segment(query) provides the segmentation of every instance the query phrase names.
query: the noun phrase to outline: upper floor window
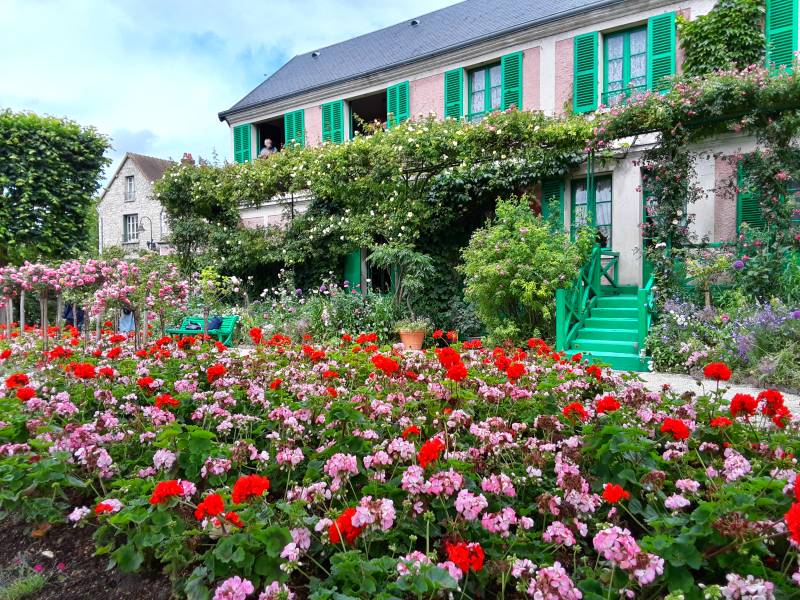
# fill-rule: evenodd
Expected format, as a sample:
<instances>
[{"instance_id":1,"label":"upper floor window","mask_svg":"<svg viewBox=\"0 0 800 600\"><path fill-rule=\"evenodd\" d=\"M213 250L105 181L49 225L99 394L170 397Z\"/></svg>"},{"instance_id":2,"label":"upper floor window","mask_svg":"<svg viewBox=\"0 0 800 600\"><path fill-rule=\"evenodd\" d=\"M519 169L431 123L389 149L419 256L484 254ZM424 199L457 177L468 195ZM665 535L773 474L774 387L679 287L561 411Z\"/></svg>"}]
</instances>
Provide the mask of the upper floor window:
<instances>
[{"instance_id":1,"label":"upper floor window","mask_svg":"<svg viewBox=\"0 0 800 600\"><path fill-rule=\"evenodd\" d=\"M647 27L643 27L610 34L604 37L604 86L602 104L613 106L619 104L631 95L642 93L647 89Z\"/></svg>"},{"instance_id":2,"label":"upper floor window","mask_svg":"<svg viewBox=\"0 0 800 600\"><path fill-rule=\"evenodd\" d=\"M502 74L501 65L497 63L469 71L469 120L478 120L488 113L501 109L502 103Z\"/></svg>"},{"instance_id":3,"label":"upper floor window","mask_svg":"<svg viewBox=\"0 0 800 600\"><path fill-rule=\"evenodd\" d=\"M135 185L134 176L126 176L125 181L125 201L133 201L135 198Z\"/></svg>"},{"instance_id":4,"label":"upper floor window","mask_svg":"<svg viewBox=\"0 0 800 600\"><path fill-rule=\"evenodd\" d=\"M138 242L139 232L138 214L129 214L123 216L123 243L131 243Z\"/></svg>"}]
</instances>

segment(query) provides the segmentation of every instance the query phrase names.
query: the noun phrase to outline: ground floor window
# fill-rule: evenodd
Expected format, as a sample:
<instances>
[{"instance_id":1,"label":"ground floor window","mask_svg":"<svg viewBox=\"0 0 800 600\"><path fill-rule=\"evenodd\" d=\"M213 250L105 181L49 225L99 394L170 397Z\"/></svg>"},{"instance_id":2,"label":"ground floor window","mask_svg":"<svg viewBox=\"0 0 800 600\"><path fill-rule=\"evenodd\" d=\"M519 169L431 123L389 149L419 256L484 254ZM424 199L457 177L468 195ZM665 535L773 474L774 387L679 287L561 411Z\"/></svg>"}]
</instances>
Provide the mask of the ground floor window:
<instances>
[{"instance_id":1,"label":"ground floor window","mask_svg":"<svg viewBox=\"0 0 800 600\"><path fill-rule=\"evenodd\" d=\"M572 180L571 209L571 230L573 237L578 228L589 225L596 227L598 234L598 241L602 248L612 248L612 176L603 176L594 179L593 189L589 189L587 179Z\"/></svg>"},{"instance_id":2,"label":"ground floor window","mask_svg":"<svg viewBox=\"0 0 800 600\"><path fill-rule=\"evenodd\" d=\"M123 216L123 237L124 243L138 242L138 214L129 214Z\"/></svg>"}]
</instances>

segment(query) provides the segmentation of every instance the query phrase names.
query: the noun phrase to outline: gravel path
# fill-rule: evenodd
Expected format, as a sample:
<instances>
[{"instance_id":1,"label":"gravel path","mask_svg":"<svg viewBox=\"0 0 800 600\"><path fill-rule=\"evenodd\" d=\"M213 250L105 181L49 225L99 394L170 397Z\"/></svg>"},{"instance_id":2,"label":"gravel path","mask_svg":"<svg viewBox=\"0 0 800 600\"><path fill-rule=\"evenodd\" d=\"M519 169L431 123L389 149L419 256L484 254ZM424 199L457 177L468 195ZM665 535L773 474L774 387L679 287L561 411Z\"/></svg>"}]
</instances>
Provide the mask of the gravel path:
<instances>
[{"instance_id":1,"label":"gravel path","mask_svg":"<svg viewBox=\"0 0 800 600\"><path fill-rule=\"evenodd\" d=\"M647 388L654 391L660 391L663 384L669 384L676 392L693 391L700 392L704 390L713 391L716 385L713 381L705 380L698 380L688 375L653 372L638 373ZM729 399L736 393L743 393L756 395L767 387L754 387L747 385L731 385L723 384L727 389L725 397ZM800 395L783 392L787 406L796 414L800 411Z\"/></svg>"}]
</instances>

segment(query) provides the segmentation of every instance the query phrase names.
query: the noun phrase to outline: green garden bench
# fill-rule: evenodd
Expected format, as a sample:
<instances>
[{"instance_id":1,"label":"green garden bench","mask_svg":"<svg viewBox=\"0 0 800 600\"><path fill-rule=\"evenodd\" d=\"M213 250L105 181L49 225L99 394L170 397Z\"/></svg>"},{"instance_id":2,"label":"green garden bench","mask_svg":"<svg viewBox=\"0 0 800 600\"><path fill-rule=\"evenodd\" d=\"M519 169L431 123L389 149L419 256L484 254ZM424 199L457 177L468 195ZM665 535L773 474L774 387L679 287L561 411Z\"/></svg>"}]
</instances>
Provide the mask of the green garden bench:
<instances>
[{"instance_id":1,"label":"green garden bench","mask_svg":"<svg viewBox=\"0 0 800 600\"><path fill-rule=\"evenodd\" d=\"M232 346L236 326L239 320L239 316L222 316L222 323L219 328L208 331L208 334L227 346ZM186 316L179 327L166 329L166 333L173 335L191 336L203 333L203 327L204 321L203 317L191 316ZM199 325L201 329L187 329L187 326L193 323Z\"/></svg>"}]
</instances>

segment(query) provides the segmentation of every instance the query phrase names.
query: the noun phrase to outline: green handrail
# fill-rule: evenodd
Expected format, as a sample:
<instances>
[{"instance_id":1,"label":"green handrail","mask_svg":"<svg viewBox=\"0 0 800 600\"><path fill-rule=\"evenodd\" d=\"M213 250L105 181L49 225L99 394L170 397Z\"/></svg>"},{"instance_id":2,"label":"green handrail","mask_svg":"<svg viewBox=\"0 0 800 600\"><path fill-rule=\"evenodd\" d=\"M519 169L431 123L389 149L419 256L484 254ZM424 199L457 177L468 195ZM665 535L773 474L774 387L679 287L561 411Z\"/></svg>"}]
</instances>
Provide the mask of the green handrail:
<instances>
[{"instance_id":1,"label":"green handrail","mask_svg":"<svg viewBox=\"0 0 800 600\"><path fill-rule=\"evenodd\" d=\"M567 349L584 323L601 292L602 252L599 245L595 245L588 261L580 271L569 288L561 288L556 290L556 350L561 351Z\"/></svg>"},{"instance_id":2,"label":"green handrail","mask_svg":"<svg viewBox=\"0 0 800 600\"><path fill-rule=\"evenodd\" d=\"M604 279L614 288L618 287L618 268L620 253L606 250L601 250L601 279Z\"/></svg>"},{"instance_id":3,"label":"green handrail","mask_svg":"<svg viewBox=\"0 0 800 600\"><path fill-rule=\"evenodd\" d=\"M653 319L655 308L653 289L655 281L655 276L653 273L650 277L645 286L637 291L638 325L638 341L637 349L640 353L644 347L646 337Z\"/></svg>"}]
</instances>

